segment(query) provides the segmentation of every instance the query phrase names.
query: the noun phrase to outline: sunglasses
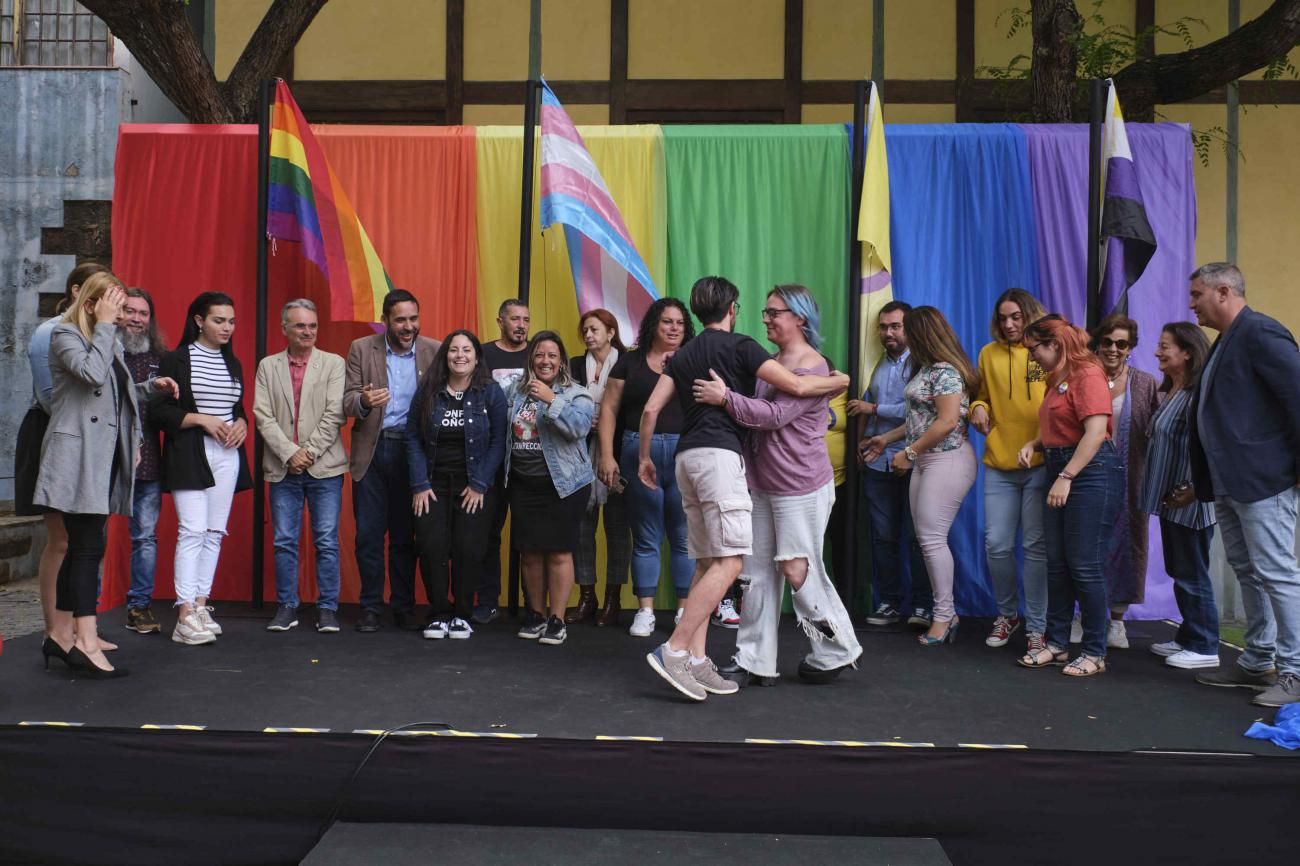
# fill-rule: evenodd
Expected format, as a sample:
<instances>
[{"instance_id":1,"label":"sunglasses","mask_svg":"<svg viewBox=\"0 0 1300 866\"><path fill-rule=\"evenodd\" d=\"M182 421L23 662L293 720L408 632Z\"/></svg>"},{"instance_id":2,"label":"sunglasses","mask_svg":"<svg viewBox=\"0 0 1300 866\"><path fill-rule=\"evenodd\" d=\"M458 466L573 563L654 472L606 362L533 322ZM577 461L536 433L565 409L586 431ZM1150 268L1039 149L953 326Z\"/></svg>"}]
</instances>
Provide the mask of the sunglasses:
<instances>
[{"instance_id":1,"label":"sunglasses","mask_svg":"<svg viewBox=\"0 0 1300 866\"><path fill-rule=\"evenodd\" d=\"M1107 337L1103 337L1099 341L1100 348L1109 348L1113 347L1122 351L1130 349L1131 344L1129 341L1124 339L1116 340Z\"/></svg>"}]
</instances>

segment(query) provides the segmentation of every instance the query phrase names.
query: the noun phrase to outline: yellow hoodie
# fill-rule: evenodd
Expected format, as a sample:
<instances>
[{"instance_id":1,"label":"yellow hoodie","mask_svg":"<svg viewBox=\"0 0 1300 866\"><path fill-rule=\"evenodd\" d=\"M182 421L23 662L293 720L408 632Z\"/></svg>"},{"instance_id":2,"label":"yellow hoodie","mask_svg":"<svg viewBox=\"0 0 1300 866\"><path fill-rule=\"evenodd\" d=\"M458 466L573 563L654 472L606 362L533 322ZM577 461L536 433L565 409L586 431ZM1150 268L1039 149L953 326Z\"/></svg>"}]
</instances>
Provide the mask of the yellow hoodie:
<instances>
[{"instance_id":1,"label":"yellow hoodie","mask_svg":"<svg viewBox=\"0 0 1300 866\"><path fill-rule=\"evenodd\" d=\"M985 345L978 356L978 371L980 378L980 391L970 410L982 405L989 413L991 426L982 463L991 468L1007 471L1018 469L1017 455L1020 447L1039 436L1039 408L1044 398L1046 386L1046 375L1037 363L1030 360L1028 350L1018 343L1013 345L1000 341ZM1041 464L1043 455L1035 454L1033 466Z\"/></svg>"}]
</instances>

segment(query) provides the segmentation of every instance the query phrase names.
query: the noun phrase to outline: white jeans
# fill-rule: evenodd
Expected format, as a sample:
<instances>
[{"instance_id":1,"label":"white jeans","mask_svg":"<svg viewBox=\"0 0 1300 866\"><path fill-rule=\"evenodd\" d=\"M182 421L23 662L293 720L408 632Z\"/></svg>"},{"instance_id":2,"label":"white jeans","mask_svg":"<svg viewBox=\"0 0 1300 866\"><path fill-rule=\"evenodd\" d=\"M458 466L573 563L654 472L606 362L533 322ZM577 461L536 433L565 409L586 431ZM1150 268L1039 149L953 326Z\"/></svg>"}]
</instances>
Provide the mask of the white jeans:
<instances>
[{"instance_id":1,"label":"white jeans","mask_svg":"<svg viewBox=\"0 0 1300 866\"><path fill-rule=\"evenodd\" d=\"M204 436L205 454L215 482L211 488L173 491L173 500L178 519L179 531L175 554L174 579L177 604L193 604L196 598L207 598L210 594L230 510L239 468L239 451L221 446L214 438Z\"/></svg>"},{"instance_id":2,"label":"white jeans","mask_svg":"<svg viewBox=\"0 0 1300 866\"><path fill-rule=\"evenodd\" d=\"M736 663L754 675L777 676L777 637L785 581L781 571L781 562L804 558L809 565L803 587L791 595L797 622L811 641L811 650L804 660L818 670L830 670L855 663L862 651L854 632L853 625L827 573L823 560L824 537L834 499L833 481L812 493L799 496L777 496L752 490L753 553L744 557L741 579L746 582L737 644Z\"/></svg>"}]
</instances>

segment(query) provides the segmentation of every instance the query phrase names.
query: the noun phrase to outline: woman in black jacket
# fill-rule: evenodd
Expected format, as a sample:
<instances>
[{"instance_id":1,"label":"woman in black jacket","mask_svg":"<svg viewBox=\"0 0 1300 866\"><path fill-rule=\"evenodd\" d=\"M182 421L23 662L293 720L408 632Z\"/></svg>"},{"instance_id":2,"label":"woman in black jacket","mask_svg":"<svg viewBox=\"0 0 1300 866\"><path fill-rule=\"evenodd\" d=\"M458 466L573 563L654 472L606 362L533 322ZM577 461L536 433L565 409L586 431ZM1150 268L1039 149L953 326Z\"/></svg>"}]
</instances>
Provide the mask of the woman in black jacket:
<instances>
[{"instance_id":1,"label":"woman in black jacket","mask_svg":"<svg viewBox=\"0 0 1300 866\"><path fill-rule=\"evenodd\" d=\"M172 378L179 384L179 398L161 403L151 413L164 432L162 455L162 477L164 488L172 493L179 526L174 568L175 590L180 613L172 639L186 645L212 643L221 632L208 602L234 493L252 486L243 444L249 430L242 402L242 369L230 346L236 322L233 300L223 293L205 292L191 302L179 346L162 360L159 373Z\"/></svg>"}]
</instances>

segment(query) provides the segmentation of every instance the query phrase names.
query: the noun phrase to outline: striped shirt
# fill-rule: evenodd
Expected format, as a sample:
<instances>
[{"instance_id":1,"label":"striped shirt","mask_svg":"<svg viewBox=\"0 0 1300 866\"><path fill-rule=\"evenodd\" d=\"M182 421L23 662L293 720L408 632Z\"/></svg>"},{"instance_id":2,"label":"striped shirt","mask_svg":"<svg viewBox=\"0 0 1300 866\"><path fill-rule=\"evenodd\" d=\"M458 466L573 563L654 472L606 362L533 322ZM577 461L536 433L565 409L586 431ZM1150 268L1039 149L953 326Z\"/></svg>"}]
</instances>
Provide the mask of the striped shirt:
<instances>
[{"instance_id":1,"label":"striped shirt","mask_svg":"<svg viewBox=\"0 0 1300 866\"><path fill-rule=\"evenodd\" d=\"M1189 429L1189 413L1192 393L1189 389L1183 388L1165 397L1152 419L1147 456L1146 472L1138 504L1140 509L1176 524L1199 530L1215 524L1213 505L1198 501L1179 509L1169 509L1162 504L1165 496L1177 486L1191 481Z\"/></svg>"},{"instance_id":2,"label":"striped shirt","mask_svg":"<svg viewBox=\"0 0 1300 866\"><path fill-rule=\"evenodd\" d=\"M211 415L229 423L234 421L234 406L240 401L242 394L242 384L232 379L220 350L208 350L196 342L189 345L189 354L191 370L191 385L197 411L202 414Z\"/></svg>"}]
</instances>

